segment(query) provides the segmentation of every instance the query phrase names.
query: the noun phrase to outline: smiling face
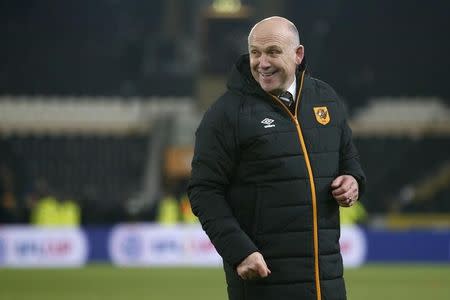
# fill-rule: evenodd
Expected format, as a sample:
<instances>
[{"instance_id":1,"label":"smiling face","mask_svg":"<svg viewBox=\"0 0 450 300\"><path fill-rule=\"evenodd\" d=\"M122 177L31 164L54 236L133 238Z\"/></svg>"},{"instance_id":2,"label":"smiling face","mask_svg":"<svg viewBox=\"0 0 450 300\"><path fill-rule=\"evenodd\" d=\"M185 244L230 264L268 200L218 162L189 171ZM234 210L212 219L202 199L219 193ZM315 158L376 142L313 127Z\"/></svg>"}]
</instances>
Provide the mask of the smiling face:
<instances>
[{"instance_id":1,"label":"smiling face","mask_svg":"<svg viewBox=\"0 0 450 300\"><path fill-rule=\"evenodd\" d=\"M254 27L250 33L248 41L249 45L250 64L251 72L254 78L266 92L276 95L283 91L287 90L294 80L297 66L302 62L304 52L303 46L299 45L298 35L290 27L291 23L288 20L278 17L263 20Z\"/></svg>"}]
</instances>

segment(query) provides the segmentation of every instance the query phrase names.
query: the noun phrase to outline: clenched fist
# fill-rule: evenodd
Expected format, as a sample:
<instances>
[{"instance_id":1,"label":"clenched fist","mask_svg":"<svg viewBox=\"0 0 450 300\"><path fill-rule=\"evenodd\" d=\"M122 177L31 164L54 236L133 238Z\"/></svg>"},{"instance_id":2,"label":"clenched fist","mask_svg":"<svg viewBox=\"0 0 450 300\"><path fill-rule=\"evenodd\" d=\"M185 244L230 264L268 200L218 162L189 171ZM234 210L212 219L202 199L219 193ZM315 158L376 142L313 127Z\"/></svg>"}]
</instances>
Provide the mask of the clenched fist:
<instances>
[{"instance_id":1,"label":"clenched fist","mask_svg":"<svg viewBox=\"0 0 450 300\"><path fill-rule=\"evenodd\" d=\"M237 272L240 277L245 280L267 277L272 272L268 268L266 263L261 253L257 252L254 252L244 259L237 267Z\"/></svg>"}]
</instances>

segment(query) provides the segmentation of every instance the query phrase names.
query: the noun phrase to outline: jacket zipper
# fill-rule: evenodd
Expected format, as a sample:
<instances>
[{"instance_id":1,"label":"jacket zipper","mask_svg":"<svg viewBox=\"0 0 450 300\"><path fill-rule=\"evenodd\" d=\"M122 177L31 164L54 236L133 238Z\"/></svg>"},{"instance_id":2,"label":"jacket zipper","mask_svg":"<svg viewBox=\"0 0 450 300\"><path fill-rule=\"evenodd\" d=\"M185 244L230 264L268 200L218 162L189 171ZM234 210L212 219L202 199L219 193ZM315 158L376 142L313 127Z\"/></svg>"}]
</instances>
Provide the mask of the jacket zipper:
<instances>
[{"instance_id":1,"label":"jacket zipper","mask_svg":"<svg viewBox=\"0 0 450 300\"><path fill-rule=\"evenodd\" d=\"M304 155L306 165L308 173L311 192L312 205L313 211L313 235L314 259L315 281L317 300L321 300L320 274L319 265L318 235L317 207L316 191L315 186L313 173L312 169L301 128L297 118L297 113L301 97L303 87L304 75L305 71L303 71L301 77L299 92L298 92L294 116L289 109L275 96L271 95L273 99L277 101L286 111L292 120L295 124L302 151Z\"/></svg>"}]
</instances>

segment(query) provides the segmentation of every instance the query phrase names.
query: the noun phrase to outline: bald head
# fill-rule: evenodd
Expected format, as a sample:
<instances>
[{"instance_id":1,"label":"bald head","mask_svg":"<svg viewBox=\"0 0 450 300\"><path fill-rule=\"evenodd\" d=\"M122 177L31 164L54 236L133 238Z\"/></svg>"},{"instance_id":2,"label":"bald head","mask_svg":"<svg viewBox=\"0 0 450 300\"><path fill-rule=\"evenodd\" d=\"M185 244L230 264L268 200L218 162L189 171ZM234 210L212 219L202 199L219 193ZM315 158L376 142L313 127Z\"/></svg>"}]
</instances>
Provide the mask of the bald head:
<instances>
[{"instance_id":1,"label":"bald head","mask_svg":"<svg viewBox=\"0 0 450 300\"><path fill-rule=\"evenodd\" d=\"M254 78L265 91L275 95L286 90L294 82L297 66L301 64L304 56L304 50L299 41L299 35L297 29L293 23L286 19L281 17L270 17L259 22L253 27L249 34L248 41L248 46L251 72Z\"/></svg>"},{"instance_id":2,"label":"bald head","mask_svg":"<svg viewBox=\"0 0 450 300\"><path fill-rule=\"evenodd\" d=\"M277 16L273 16L264 19L255 24L252 28L248 36L248 44L250 45L251 40L254 34L259 32L259 30L264 31L276 29L287 32L292 43L293 47L300 45L299 33L296 27L292 22L285 18Z\"/></svg>"}]
</instances>

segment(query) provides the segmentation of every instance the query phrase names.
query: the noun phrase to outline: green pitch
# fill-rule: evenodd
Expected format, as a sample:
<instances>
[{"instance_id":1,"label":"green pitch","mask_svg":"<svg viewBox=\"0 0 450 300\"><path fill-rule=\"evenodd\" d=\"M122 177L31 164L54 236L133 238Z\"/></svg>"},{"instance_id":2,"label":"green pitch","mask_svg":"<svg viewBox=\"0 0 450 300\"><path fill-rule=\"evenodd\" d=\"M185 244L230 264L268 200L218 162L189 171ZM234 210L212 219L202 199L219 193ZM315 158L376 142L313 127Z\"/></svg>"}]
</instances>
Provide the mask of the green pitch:
<instances>
[{"instance_id":1,"label":"green pitch","mask_svg":"<svg viewBox=\"0 0 450 300\"><path fill-rule=\"evenodd\" d=\"M0 269L0 300L8 300L123 300L226 300L224 276L221 269L213 268L118 268L107 265L92 265L81 269L43 269L39 270L25 269ZM345 274L349 300L388 300L393 299L397 300L450 299L450 265L369 265L359 269L346 270Z\"/></svg>"}]
</instances>

